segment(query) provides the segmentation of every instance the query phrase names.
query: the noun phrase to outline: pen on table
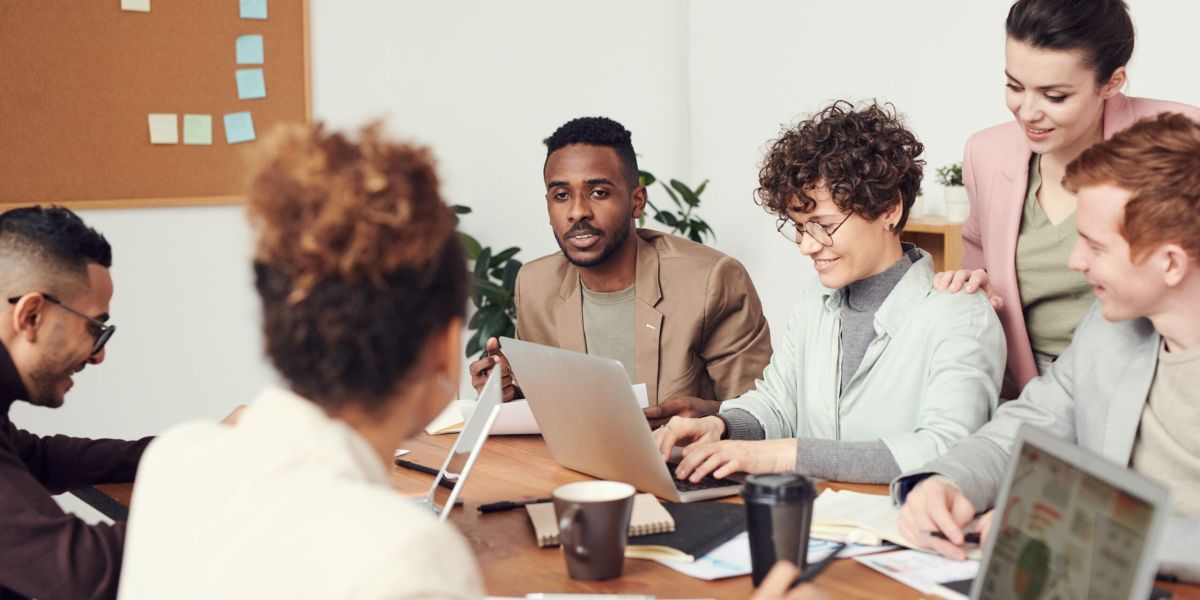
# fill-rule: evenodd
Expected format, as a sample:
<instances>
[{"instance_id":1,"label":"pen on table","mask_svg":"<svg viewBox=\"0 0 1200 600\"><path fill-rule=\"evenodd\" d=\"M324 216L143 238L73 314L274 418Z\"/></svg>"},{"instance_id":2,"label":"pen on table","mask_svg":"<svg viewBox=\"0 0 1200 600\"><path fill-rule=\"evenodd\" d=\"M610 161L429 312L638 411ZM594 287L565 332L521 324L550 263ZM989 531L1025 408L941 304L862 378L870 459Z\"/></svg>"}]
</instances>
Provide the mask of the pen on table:
<instances>
[{"instance_id":1,"label":"pen on table","mask_svg":"<svg viewBox=\"0 0 1200 600\"><path fill-rule=\"evenodd\" d=\"M964 543L975 544L977 545L981 543L980 534L979 532L968 532L963 535L964 539ZM940 531L934 531L929 533L929 536L938 538L949 541L948 537Z\"/></svg>"},{"instance_id":2,"label":"pen on table","mask_svg":"<svg viewBox=\"0 0 1200 600\"><path fill-rule=\"evenodd\" d=\"M396 458L394 461L395 465L406 469L431 475L436 477L439 472L438 470L406 460ZM454 489L455 484L444 477L438 481L438 485L447 489Z\"/></svg>"},{"instance_id":3,"label":"pen on table","mask_svg":"<svg viewBox=\"0 0 1200 600\"><path fill-rule=\"evenodd\" d=\"M535 499L518 501L502 501L480 505L477 508L480 513L487 513L505 511L515 509L529 504L533 504L551 502L553 498L539 498Z\"/></svg>"},{"instance_id":4,"label":"pen on table","mask_svg":"<svg viewBox=\"0 0 1200 600\"><path fill-rule=\"evenodd\" d=\"M838 558L838 554L847 547L847 543L843 542L835 546L831 553L821 560L814 564L809 566L794 579L789 589L805 583L810 582L823 572L834 560Z\"/></svg>"}]
</instances>

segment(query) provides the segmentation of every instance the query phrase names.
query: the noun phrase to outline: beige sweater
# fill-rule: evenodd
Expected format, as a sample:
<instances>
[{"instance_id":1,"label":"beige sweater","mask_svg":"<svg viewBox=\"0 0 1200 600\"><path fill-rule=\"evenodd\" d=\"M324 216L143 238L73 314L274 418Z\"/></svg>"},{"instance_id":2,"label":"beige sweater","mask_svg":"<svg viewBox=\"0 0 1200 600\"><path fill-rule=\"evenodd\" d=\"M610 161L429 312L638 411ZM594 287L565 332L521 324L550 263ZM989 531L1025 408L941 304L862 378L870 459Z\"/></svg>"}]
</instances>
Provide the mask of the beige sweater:
<instances>
[{"instance_id":1,"label":"beige sweater","mask_svg":"<svg viewBox=\"0 0 1200 600\"><path fill-rule=\"evenodd\" d=\"M1200 347L1170 353L1161 345L1158 364L1148 399L1143 412L1131 461L1133 469L1167 485L1172 489L1174 512L1190 517L1200 517L1200 436L1196 435L1200 422Z\"/></svg>"}]
</instances>

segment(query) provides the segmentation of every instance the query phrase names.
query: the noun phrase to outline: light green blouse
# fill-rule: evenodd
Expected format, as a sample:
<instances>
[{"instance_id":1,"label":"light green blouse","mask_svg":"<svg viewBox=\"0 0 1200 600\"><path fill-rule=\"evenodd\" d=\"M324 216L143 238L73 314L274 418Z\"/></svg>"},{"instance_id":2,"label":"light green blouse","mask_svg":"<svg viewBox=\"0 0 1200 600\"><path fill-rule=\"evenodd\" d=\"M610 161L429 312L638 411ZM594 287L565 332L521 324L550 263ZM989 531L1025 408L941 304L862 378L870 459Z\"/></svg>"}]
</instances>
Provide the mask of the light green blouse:
<instances>
[{"instance_id":1,"label":"light green blouse","mask_svg":"<svg viewBox=\"0 0 1200 600\"><path fill-rule=\"evenodd\" d=\"M1033 351L1054 356L1060 355L1069 344L1076 326L1095 300L1093 290L1081 274L1068 268L1068 257L1077 238L1074 213L1057 225L1051 223L1036 198L1041 185L1040 155L1034 153L1030 165L1027 192L1017 244L1015 263L1020 296Z\"/></svg>"}]
</instances>

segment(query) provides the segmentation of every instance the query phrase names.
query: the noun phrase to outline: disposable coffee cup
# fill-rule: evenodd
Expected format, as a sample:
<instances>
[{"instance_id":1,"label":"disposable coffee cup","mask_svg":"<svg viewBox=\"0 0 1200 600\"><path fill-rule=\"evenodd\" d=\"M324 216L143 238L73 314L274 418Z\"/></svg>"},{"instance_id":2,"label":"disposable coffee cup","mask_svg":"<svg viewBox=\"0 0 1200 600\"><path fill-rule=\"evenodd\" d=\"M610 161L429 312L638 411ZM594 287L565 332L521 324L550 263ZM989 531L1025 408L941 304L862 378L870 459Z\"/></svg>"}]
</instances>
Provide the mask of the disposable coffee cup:
<instances>
[{"instance_id":1,"label":"disposable coffee cup","mask_svg":"<svg viewBox=\"0 0 1200 600\"><path fill-rule=\"evenodd\" d=\"M632 485L610 481L583 481L560 486L553 491L552 496L558 522L561 544L569 576L578 580L601 580L619 577L622 571L635 490Z\"/></svg>"},{"instance_id":2,"label":"disposable coffee cup","mask_svg":"<svg viewBox=\"0 0 1200 600\"><path fill-rule=\"evenodd\" d=\"M755 475L748 477L741 493L747 513L747 525L751 554L753 584L757 587L777 560L787 560L799 566L802 572L806 565L807 551L812 519L813 504L816 497L816 489L810 480L799 474L788 473L782 474Z\"/></svg>"}]
</instances>

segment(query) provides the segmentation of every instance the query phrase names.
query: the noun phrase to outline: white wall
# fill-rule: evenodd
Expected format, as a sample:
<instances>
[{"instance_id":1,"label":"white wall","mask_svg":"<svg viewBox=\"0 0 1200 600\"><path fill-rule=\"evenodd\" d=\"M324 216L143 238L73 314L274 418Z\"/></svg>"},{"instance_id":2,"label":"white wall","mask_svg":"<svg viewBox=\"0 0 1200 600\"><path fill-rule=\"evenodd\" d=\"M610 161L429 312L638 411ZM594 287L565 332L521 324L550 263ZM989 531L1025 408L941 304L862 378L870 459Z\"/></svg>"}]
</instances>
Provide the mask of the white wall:
<instances>
[{"instance_id":1,"label":"white wall","mask_svg":"<svg viewBox=\"0 0 1200 600\"><path fill-rule=\"evenodd\" d=\"M930 168L959 160L963 143L970 132L1010 118L1003 106L1003 22L1009 0L841 0L837 2L674 0L667 2L614 1L591 4L533 0L498 2L431 2L388 0L312 0L314 114L336 127L353 127L373 117L387 117L392 132L434 146L448 201L474 206L463 227L487 244L521 246L526 260L555 249L545 217L540 171L545 151L540 141L567 118L605 113L630 127L644 168L693 183L711 178L702 214L719 233L715 245L746 263L763 298L777 340L797 292L816 281L809 264L771 230L772 220L750 201L762 151L780 127L836 98L881 98L894 102L926 145ZM105 363L82 373L63 408L52 411L16 404L13 421L34 431L131 437L153 433L189 417L219 417L275 377L263 359L248 262L249 236L238 207L88 211L82 216L107 235L115 248L113 317L119 328ZM1200 3L1165 0L1131 0L1139 37L1131 72L1131 94L1200 103L1200 79L1191 76L1200 41L1187 27L1200 21ZM926 185L927 197L940 198L936 185Z\"/></svg>"}]
</instances>

